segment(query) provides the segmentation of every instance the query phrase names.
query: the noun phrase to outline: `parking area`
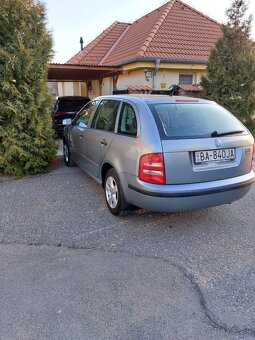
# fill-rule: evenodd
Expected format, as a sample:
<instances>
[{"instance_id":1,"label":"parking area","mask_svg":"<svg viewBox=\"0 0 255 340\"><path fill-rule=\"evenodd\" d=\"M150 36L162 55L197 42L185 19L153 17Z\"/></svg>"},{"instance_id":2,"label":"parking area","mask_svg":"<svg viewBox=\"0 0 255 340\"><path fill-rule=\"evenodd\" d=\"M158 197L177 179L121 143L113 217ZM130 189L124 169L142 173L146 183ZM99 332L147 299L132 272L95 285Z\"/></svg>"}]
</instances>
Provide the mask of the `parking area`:
<instances>
[{"instance_id":1,"label":"parking area","mask_svg":"<svg viewBox=\"0 0 255 340\"><path fill-rule=\"evenodd\" d=\"M49 174L18 179L0 179L0 325L0 339L160 339L253 339L255 335L255 234L254 203L255 185L244 199L232 204L194 212L163 214L139 210L121 218L111 215L106 206L102 188L77 167L69 168L65 167L60 155L55 167Z\"/></svg>"}]
</instances>

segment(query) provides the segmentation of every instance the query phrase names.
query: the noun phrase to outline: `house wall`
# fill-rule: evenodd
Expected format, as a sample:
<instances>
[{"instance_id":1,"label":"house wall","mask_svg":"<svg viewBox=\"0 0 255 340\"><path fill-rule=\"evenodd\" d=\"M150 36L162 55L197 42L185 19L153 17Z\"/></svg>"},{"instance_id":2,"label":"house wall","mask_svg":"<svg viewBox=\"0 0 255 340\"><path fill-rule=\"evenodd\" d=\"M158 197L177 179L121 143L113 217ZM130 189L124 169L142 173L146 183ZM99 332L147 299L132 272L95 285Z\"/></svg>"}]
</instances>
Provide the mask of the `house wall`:
<instances>
[{"instance_id":1,"label":"house wall","mask_svg":"<svg viewBox=\"0 0 255 340\"><path fill-rule=\"evenodd\" d=\"M201 81L201 77L207 73L205 72L198 72L197 75L197 83L198 85Z\"/></svg>"},{"instance_id":2,"label":"house wall","mask_svg":"<svg viewBox=\"0 0 255 340\"><path fill-rule=\"evenodd\" d=\"M92 81L92 87L90 91L88 93L89 98L92 99L100 95L100 89L99 80L96 80Z\"/></svg>"},{"instance_id":3,"label":"house wall","mask_svg":"<svg viewBox=\"0 0 255 340\"><path fill-rule=\"evenodd\" d=\"M175 71L163 70L159 70L156 75L155 80L155 89L168 89L171 85L180 83L179 82L179 72Z\"/></svg>"},{"instance_id":4,"label":"house wall","mask_svg":"<svg viewBox=\"0 0 255 340\"><path fill-rule=\"evenodd\" d=\"M166 83L166 88L174 84L179 84L179 74L193 74L193 83L199 83L201 79L201 75L206 73L206 63L180 63L160 62L157 73L154 77L154 85L153 82L153 75L155 71L155 63L153 62L143 61L145 62L136 62L124 65L123 64L123 68L124 74L119 77L118 84L118 88L122 89L126 89L128 85L148 85L156 89L162 89L162 84ZM151 78L146 80L145 77L146 71L150 71Z\"/></svg>"},{"instance_id":5,"label":"house wall","mask_svg":"<svg viewBox=\"0 0 255 340\"><path fill-rule=\"evenodd\" d=\"M137 70L133 71L127 71L123 74L119 76L117 83L117 89L119 90L128 89L126 88L130 85L146 85L151 86L151 83L145 80L145 74L144 70Z\"/></svg>"},{"instance_id":6,"label":"house wall","mask_svg":"<svg viewBox=\"0 0 255 340\"><path fill-rule=\"evenodd\" d=\"M47 85L50 92L53 96L54 97L58 96L58 83L56 82L47 82Z\"/></svg>"},{"instance_id":7,"label":"house wall","mask_svg":"<svg viewBox=\"0 0 255 340\"><path fill-rule=\"evenodd\" d=\"M105 78L101 81L101 85L99 80L95 80L91 82L92 88L90 92L89 90L88 96L92 99L98 96L103 95L107 95L112 94L113 86L113 82L112 78L111 78L107 77L109 78ZM100 86L101 86L101 90L100 91Z\"/></svg>"},{"instance_id":8,"label":"house wall","mask_svg":"<svg viewBox=\"0 0 255 340\"><path fill-rule=\"evenodd\" d=\"M58 94L59 96L63 96L74 95L74 83L72 82L58 82Z\"/></svg>"},{"instance_id":9,"label":"house wall","mask_svg":"<svg viewBox=\"0 0 255 340\"><path fill-rule=\"evenodd\" d=\"M91 89L88 91L86 82L58 82L57 85L56 89L54 92L54 94L59 96L76 95L88 96L92 99L100 95L100 94L103 95L112 94L113 85L113 81L112 78L106 78L102 80L101 90L101 94L100 91L100 84L99 80L95 80L91 82Z\"/></svg>"},{"instance_id":10,"label":"house wall","mask_svg":"<svg viewBox=\"0 0 255 340\"><path fill-rule=\"evenodd\" d=\"M73 95L77 96L81 95L81 91L80 84L79 82L74 82L73 85Z\"/></svg>"},{"instance_id":11,"label":"house wall","mask_svg":"<svg viewBox=\"0 0 255 340\"><path fill-rule=\"evenodd\" d=\"M104 78L102 84L102 95L105 95L112 94L113 86L113 82L112 78L111 78L107 77L109 78Z\"/></svg>"},{"instance_id":12,"label":"house wall","mask_svg":"<svg viewBox=\"0 0 255 340\"><path fill-rule=\"evenodd\" d=\"M175 84L179 84L179 78L180 74L185 74L192 75L193 77L192 84L198 84L200 83L202 74L204 74L207 72L200 72L187 69L185 70L178 70L174 71L170 70L159 70L156 77L155 84L156 88L159 89L165 88L169 88L170 86Z\"/></svg>"},{"instance_id":13,"label":"house wall","mask_svg":"<svg viewBox=\"0 0 255 340\"><path fill-rule=\"evenodd\" d=\"M87 90L87 86L85 82L81 82L80 85L80 95L83 96L87 96L88 95Z\"/></svg>"},{"instance_id":14,"label":"house wall","mask_svg":"<svg viewBox=\"0 0 255 340\"><path fill-rule=\"evenodd\" d=\"M179 84L179 74L193 74L193 83L199 84L201 80L201 76L206 73L206 64L195 64L165 63L161 63L155 76L153 78L153 74L155 70L155 64L152 62L136 63L125 65L123 67L123 74L119 75L117 83L117 90L126 90L129 85L137 85L150 86L150 87L158 90L163 89L167 89L174 84ZM102 80L101 85L101 91L100 88L100 84L99 80L95 80L91 81L91 87L87 88L86 82L58 82L58 96L73 95L81 95L88 96L92 99L100 95L112 94L113 88L113 80L111 76ZM149 77L146 78L146 71L149 71Z\"/></svg>"},{"instance_id":15,"label":"house wall","mask_svg":"<svg viewBox=\"0 0 255 340\"><path fill-rule=\"evenodd\" d=\"M117 84L117 89L122 90L127 89L129 85L141 85L146 86L146 85L158 90L163 89L168 89L171 85L175 84L179 84L179 74L189 74L193 75L193 79L192 83L198 84L201 80L201 75L206 73L203 71L191 70L187 68L187 69L172 70L166 69L159 69L154 78L154 85L153 82L153 75L154 69L143 69L131 71L127 71L122 75L119 76ZM151 78L146 78L145 74L145 70L150 71L151 73Z\"/></svg>"},{"instance_id":16,"label":"house wall","mask_svg":"<svg viewBox=\"0 0 255 340\"><path fill-rule=\"evenodd\" d=\"M60 96L78 96L83 95L81 96L86 96L88 95L87 91L87 87L85 82L58 82L57 85L57 91L58 91L57 95Z\"/></svg>"}]
</instances>

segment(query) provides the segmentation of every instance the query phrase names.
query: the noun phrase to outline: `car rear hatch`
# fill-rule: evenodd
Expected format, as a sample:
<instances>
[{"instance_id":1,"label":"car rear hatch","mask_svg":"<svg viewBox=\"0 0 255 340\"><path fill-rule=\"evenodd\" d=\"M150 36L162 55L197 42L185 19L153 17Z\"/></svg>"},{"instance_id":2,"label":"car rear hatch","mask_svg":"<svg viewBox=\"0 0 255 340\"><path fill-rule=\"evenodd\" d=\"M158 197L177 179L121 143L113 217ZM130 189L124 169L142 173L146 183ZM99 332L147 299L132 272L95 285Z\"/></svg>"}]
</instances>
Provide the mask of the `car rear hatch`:
<instances>
[{"instance_id":1,"label":"car rear hatch","mask_svg":"<svg viewBox=\"0 0 255 340\"><path fill-rule=\"evenodd\" d=\"M219 180L243 175L250 172L253 153L253 139L249 133L241 123L232 115L227 111L218 105L212 103L206 104L188 102L186 103L171 104L160 106L155 106L158 116L156 119L162 138L162 147L164 155L166 184L186 184Z\"/></svg>"},{"instance_id":2,"label":"car rear hatch","mask_svg":"<svg viewBox=\"0 0 255 340\"><path fill-rule=\"evenodd\" d=\"M252 155L252 146L250 142L250 138L227 138L225 137L220 139L220 147L216 146L219 140L214 138L208 139L168 141L162 141L165 165L166 179L166 184L170 184L193 183L211 181L223 179L240 176L248 173L250 170Z\"/></svg>"},{"instance_id":3,"label":"car rear hatch","mask_svg":"<svg viewBox=\"0 0 255 340\"><path fill-rule=\"evenodd\" d=\"M65 99L66 98L61 98L57 103L53 114L55 122L58 125L62 125L63 118L64 119L70 118L72 119L76 116L77 112L88 102L88 100L71 98Z\"/></svg>"}]
</instances>

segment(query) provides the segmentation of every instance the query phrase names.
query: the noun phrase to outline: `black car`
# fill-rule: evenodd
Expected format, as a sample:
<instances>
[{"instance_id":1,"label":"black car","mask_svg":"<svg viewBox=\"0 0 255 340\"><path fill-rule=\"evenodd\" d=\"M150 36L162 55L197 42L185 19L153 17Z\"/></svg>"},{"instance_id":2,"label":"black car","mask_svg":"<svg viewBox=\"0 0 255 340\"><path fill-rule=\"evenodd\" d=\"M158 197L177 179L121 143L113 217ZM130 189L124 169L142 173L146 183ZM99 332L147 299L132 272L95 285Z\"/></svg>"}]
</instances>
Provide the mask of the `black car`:
<instances>
[{"instance_id":1,"label":"black car","mask_svg":"<svg viewBox=\"0 0 255 340\"><path fill-rule=\"evenodd\" d=\"M60 136L62 136L64 128L64 125L62 124L63 120L68 118L73 119L81 108L90 101L90 97L80 96L62 96L57 98L52 114L53 123L56 133Z\"/></svg>"}]
</instances>

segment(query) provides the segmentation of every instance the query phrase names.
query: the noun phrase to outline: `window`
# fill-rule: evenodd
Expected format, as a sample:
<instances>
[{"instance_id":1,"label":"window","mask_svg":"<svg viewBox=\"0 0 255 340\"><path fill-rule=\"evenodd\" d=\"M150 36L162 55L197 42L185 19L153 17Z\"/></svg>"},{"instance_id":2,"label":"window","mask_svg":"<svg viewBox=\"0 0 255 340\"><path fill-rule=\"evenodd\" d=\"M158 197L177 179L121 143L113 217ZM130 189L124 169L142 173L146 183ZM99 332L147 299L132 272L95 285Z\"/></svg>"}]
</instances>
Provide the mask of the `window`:
<instances>
[{"instance_id":1,"label":"window","mask_svg":"<svg viewBox=\"0 0 255 340\"><path fill-rule=\"evenodd\" d=\"M124 102L121 109L119 124L118 131L119 133L134 136L136 136L137 132L137 122L135 112L133 108L130 104Z\"/></svg>"},{"instance_id":2,"label":"window","mask_svg":"<svg viewBox=\"0 0 255 340\"><path fill-rule=\"evenodd\" d=\"M103 130L112 132L114 131L117 114L120 102L119 101L111 100L102 100L98 107L97 111L93 119L91 126L91 128Z\"/></svg>"},{"instance_id":3,"label":"window","mask_svg":"<svg viewBox=\"0 0 255 340\"><path fill-rule=\"evenodd\" d=\"M163 139L194 138L206 138L210 137L213 131L217 131L219 133L227 131L243 130L243 128L239 121L230 113L219 105L208 103L197 103L164 104L159 103L157 104L150 104L149 106L152 111L160 132Z\"/></svg>"},{"instance_id":4,"label":"window","mask_svg":"<svg viewBox=\"0 0 255 340\"><path fill-rule=\"evenodd\" d=\"M186 85L192 85L193 83L193 74L179 74L179 84Z\"/></svg>"},{"instance_id":5,"label":"window","mask_svg":"<svg viewBox=\"0 0 255 340\"><path fill-rule=\"evenodd\" d=\"M75 125L77 125L82 128L86 127L88 123L90 117L95 108L98 103L98 101L93 101L89 103L88 103L79 114L77 118L75 120Z\"/></svg>"},{"instance_id":6,"label":"window","mask_svg":"<svg viewBox=\"0 0 255 340\"><path fill-rule=\"evenodd\" d=\"M55 112L78 112L85 104L89 102L89 98L85 99L78 100L76 99L70 100L72 99L58 99L56 103Z\"/></svg>"}]
</instances>

